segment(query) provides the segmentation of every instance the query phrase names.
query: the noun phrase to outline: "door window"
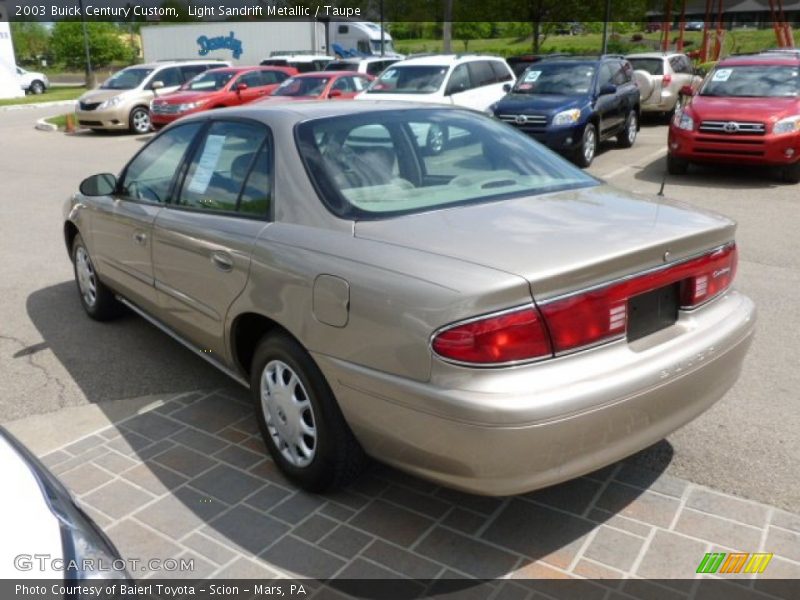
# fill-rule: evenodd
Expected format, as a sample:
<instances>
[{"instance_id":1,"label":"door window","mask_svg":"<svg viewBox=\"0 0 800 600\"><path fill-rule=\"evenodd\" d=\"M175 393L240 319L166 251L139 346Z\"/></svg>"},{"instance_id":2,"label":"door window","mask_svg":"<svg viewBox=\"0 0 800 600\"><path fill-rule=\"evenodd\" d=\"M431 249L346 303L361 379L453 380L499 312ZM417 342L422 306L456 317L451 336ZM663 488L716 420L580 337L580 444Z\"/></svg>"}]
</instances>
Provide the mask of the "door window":
<instances>
[{"instance_id":1,"label":"door window","mask_svg":"<svg viewBox=\"0 0 800 600\"><path fill-rule=\"evenodd\" d=\"M261 85L272 85L281 83L289 77L286 73L279 71L260 71L260 74L262 82Z\"/></svg>"},{"instance_id":2,"label":"door window","mask_svg":"<svg viewBox=\"0 0 800 600\"><path fill-rule=\"evenodd\" d=\"M385 61L374 61L367 64L366 71L369 75L377 76L385 69L386 63Z\"/></svg>"},{"instance_id":3,"label":"door window","mask_svg":"<svg viewBox=\"0 0 800 600\"><path fill-rule=\"evenodd\" d=\"M455 94L467 91L473 87L470 80L470 75L466 64L460 64L452 72L447 89L447 94Z\"/></svg>"},{"instance_id":4,"label":"door window","mask_svg":"<svg viewBox=\"0 0 800 600\"><path fill-rule=\"evenodd\" d=\"M472 87L483 87L497 82L493 71L488 61L476 61L474 62L468 63L468 66Z\"/></svg>"},{"instance_id":5,"label":"door window","mask_svg":"<svg viewBox=\"0 0 800 600\"><path fill-rule=\"evenodd\" d=\"M601 89L603 86L614 83L613 82L615 71L610 63L604 63L600 68L598 75L598 89Z\"/></svg>"},{"instance_id":6,"label":"door window","mask_svg":"<svg viewBox=\"0 0 800 600\"><path fill-rule=\"evenodd\" d=\"M163 82L164 87L173 87L182 85L184 82L180 67L171 67L162 70L155 74L152 81L159 81Z\"/></svg>"},{"instance_id":7,"label":"door window","mask_svg":"<svg viewBox=\"0 0 800 600\"><path fill-rule=\"evenodd\" d=\"M184 81L188 81L209 69L209 65L204 64L200 64L196 65L185 66L181 67L182 72Z\"/></svg>"},{"instance_id":8,"label":"door window","mask_svg":"<svg viewBox=\"0 0 800 600\"><path fill-rule=\"evenodd\" d=\"M212 212L236 212L240 210L240 200L244 199L246 210L241 210L250 214L268 205L269 197L263 182L270 180L268 169L263 168L251 177L251 172L256 166L267 135L266 128L250 123L219 121L212 124L189 165L177 204L183 207Z\"/></svg>"},{"instance_id":9,"label":"door window","mask_svg":"<svg viewBox=\"0 0 800 600\"><path fill-rule=\"evenodd\" d=\"M120 182L120 189L123 196L131 199L155 203L167 203L174 176L179 170L188 149L202 125L201 123L191 123L172 128L157 137L140 152L127 166Z\"/></svg>"},{"instance_id":10,"label":"door window","mask_svg":"<svg viewBox=\"0 0 800 600\"><path fill-rule=\"evenodd\" d=\"M489 63L494 72L495 77L497 82L506 82L512 80L513 76L509 68L499 61L489 61Z\"/></svg>"},{"instance_id":11,"label":"door window","mask_svg":"<svg viewBox=\"0 0 800 600\"><path fill-rule=\"evenodd\" d=\"M259 87L265 84L262 77L262 73L258 71L254 71L252 72L246 73L238 79L237 84L246 84L250 88Z\"/></svg>"},{"instance_id":12,"label":"door window","mask_svg":"<svg viewBox=\"0 0 800 600\"><path fill-rule=\"evenodd\" d=\"M338 90L344 93L348 93L356 91L352 82L352 78L346 76L344 77L339 77L333 85L332 90Z\"/></svg>"}]
</instances>

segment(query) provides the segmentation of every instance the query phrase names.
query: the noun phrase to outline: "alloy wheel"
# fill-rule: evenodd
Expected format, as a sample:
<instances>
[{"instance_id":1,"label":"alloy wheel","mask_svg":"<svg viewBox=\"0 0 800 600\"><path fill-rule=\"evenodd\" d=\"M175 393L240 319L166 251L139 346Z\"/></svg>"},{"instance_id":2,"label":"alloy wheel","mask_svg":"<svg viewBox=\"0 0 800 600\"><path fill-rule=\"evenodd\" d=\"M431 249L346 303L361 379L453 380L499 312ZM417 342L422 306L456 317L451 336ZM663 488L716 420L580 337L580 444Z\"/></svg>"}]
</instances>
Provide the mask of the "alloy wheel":
<instances>
[{"instance_id":1,"label":"alloy wheel","mask_svg":"<svg viewBox=\"0 0 800 600\"><path fill-rule=\"evenodd\" d=\"M76 270L78 278L78 283L81 294L87 306L94 307L97 299L97 281L95 272L90 258L87 252L83 246L79 246L76 251L75 257L76 263Z\"/></svg>"}]
</instances>

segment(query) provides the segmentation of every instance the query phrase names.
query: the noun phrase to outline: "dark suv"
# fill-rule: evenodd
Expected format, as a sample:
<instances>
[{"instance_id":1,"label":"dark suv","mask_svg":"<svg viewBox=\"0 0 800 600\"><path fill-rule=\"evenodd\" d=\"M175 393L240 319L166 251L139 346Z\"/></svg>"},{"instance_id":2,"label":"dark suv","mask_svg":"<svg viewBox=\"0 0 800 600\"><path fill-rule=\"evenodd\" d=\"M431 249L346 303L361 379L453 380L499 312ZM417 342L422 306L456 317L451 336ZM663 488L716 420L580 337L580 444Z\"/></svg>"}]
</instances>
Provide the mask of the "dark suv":
<instances>
[{"instance_id":1,"label":"dark suv","mask_svg":"<svg viewBox=\"0 0 800 600\"><path fill-rule=\"evenodd\" d=\"M605 56L600 58L592 57L549 58L533 64L521 75L508 95L490 107L490 111L499 119L516 127L552 149L570 157L580 166L588 167L595 156L599 142L616 136L619 147L627 148L634 144L639 128L640 98L639 89L633 79L633 69L628 61L620 57Z\"/></svg>"}]
</instances>

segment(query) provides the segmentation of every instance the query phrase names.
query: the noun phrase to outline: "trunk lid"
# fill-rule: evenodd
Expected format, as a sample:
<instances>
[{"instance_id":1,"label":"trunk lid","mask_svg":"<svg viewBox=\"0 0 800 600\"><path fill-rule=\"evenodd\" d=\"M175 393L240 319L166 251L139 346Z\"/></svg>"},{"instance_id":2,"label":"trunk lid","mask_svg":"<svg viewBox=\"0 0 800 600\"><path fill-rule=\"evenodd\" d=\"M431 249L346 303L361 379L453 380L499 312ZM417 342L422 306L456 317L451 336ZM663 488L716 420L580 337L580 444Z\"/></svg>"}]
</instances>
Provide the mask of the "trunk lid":
<instances>
[{"instance_id":1,"label":"trunk lid","mask_svg":"<svg viewBox=\"0 0 800 600\"><path fill-rule=\"evenodd\" d=\"M447 209L383 220L356 222L355 237L421 250L434 254L447 256L524 277L538 302L689 257L731 241L734 237L735 223L722 216L658 197L632 195L606 185L582 189Z\"/></svg>"}]
</instances>

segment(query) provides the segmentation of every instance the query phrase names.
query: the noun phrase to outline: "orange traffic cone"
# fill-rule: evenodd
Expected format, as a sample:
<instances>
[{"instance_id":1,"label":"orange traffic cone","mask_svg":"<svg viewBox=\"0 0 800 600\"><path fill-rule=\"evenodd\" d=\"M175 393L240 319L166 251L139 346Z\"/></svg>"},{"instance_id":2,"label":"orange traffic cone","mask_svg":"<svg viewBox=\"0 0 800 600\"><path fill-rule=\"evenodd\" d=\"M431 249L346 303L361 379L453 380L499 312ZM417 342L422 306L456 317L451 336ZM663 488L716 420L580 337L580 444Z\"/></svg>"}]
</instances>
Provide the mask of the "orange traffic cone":
<instances>
[{"instance_id":1,"label":"orange traffic cone","mask_svg":"<svg viewBox=\"0 0 800 600\"><path fill-rule=\"evenodd\" d=\"M74 133L76 129L75 130L74 114L68 113L66 116L66 124L65 131L68 133Z\"/></svg>"}]
</instances>

